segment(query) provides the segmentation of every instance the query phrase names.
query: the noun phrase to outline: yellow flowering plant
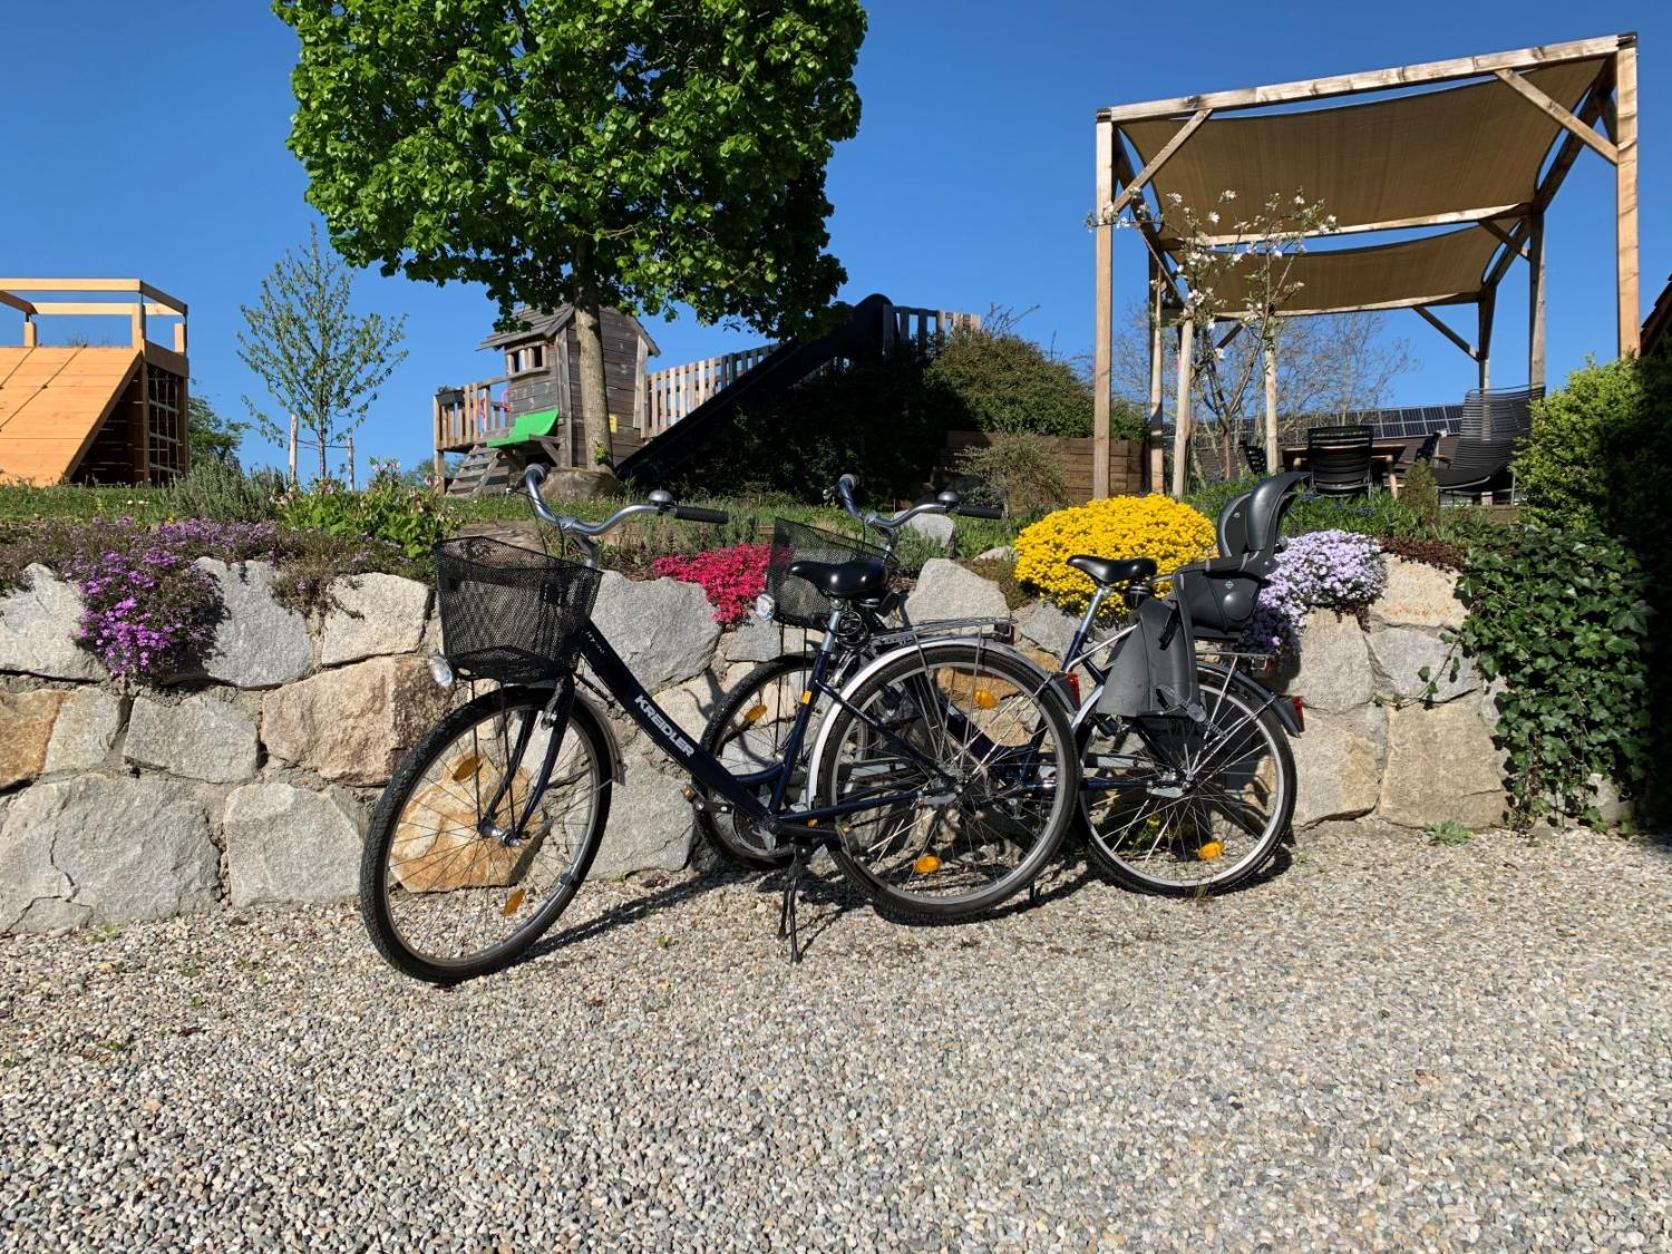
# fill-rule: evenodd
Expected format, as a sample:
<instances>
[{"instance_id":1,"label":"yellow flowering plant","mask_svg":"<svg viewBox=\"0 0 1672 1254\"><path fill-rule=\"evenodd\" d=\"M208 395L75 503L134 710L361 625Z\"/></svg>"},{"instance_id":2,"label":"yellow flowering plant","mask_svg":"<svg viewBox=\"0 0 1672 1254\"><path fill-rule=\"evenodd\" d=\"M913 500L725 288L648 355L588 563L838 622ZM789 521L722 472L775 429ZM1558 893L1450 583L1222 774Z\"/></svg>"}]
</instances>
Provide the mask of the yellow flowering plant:
<instances>
[{"instance_id":1,"label":"yellow flowering plant","mask_svg":"<svg viewBox=\"0 0 1672 1254\"><path fill-rule=\"evenodd\" d=\"M1216 545L1214 526L1205 515L1185 504L1157 493L1143 497L1125 496L1095 500L1086 505L1057 510L1023 530L1014 541L1016 579L1071 613L1083 612L1095 588L1088 577L1066 565L1067 559L1079 553L1112 559L1150 556L1163 572L1213 555Z\"/></svg>"}]
</instances>

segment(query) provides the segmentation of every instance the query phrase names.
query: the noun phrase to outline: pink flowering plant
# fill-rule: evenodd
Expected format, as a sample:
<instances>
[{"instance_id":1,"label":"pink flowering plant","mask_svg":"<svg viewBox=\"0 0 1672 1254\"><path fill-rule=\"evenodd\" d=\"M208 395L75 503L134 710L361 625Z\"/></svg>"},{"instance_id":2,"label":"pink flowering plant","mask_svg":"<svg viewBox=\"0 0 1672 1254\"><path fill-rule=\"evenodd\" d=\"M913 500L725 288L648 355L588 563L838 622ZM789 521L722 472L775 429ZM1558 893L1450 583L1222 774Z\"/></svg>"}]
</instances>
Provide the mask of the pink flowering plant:
<instances>
[{"instance_id":1,"label":"pink flowering plant","mask_svg":"<svg viewBox=\"0 0 1672 1254\"><path fill-rule=\"evenodd\" d=\"M753 602L764 590L770 546L765 544L745 543L691 554L660 557L651 564L656 576L669 577L700 585L714 608L714 619L724 625L735 625L746 617Z\"/></svg>"},{"instance_id":2,"label":"pink flowering plant","mask_svg":"<svg viewBox=\"0 0 1672 1254\"><path fill-rule=\"evenodd\" d=\"M1361 610L1380 595L1386 584L1386 570L1380 546L1374 538L1341 530L1324 530L1289 539L1268 585L1261 589L1255 614L1239 645L1251 651L1297 654L1306 616L1313 609L1326 608L1348 613Z\"/></svg>"}]
</instances>

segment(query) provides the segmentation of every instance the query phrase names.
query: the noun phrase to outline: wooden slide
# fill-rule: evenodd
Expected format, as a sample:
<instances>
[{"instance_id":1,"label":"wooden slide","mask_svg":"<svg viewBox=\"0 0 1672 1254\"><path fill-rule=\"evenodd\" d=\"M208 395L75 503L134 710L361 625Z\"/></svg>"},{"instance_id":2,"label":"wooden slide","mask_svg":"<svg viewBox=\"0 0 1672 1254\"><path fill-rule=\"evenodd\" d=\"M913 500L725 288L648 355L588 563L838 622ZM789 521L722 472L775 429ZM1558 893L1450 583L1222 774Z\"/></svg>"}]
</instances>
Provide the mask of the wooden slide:
<instances>
[{"instance_id":1,"label":"wooden slide","mask_svg":"<svg viewBox=\"0 0 1672 1254\"><path fill-rule=\"evenodd\" d=\"M143 358L138 348L124 347L0 347L0 479L50 486L72 476L99 431L132 385Z\"/></svg>"}]
</instances>

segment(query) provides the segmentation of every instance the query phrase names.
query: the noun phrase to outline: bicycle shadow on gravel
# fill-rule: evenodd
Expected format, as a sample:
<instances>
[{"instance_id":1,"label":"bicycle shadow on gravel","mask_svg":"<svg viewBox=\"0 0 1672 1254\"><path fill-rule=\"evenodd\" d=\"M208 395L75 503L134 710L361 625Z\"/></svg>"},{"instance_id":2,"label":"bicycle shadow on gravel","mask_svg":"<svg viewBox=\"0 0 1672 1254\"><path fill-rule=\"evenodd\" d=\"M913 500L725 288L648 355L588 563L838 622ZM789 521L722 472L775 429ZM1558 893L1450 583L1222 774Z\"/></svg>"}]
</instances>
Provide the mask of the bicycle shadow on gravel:
<instances>
[{"instance_id":1,"label":"bicycle shadow on gravel","mask_svg":"<svg viewBox=\"0 0 1672 1254\"><path fill-rule=\"evenodd\" d=\"M640 897L611 906L597 916L550 933L540 939L506 969L511 969L568 947L634 924L726 885L746 882L749 873L719 869L711 869L648 892Z\"/></svg>"},{"instance_id":2,"label":"bicycle shadow on gravel","mask_svg":"<svg viewBox=\"0 0 1672 1254\"><path fill-rule=\"evenodd\" d=\"M913 917L879 911L879 916L892 925L919 931L953 929L1012 918L1062 899L1079 890L1094 875L1087 866L1081 865L1048 868L1036 884L1038 891L1025 890L991 910L953 918ZM866 896L837 874L828 877L806 872L800 886L798 938L804 956L811 951L819 938L848 913L873 904ZM782 896L784 876L776 874L764 878L756 887L759 892ZM807 914L810 905L816 913Z\"/></svg>"}]
</instances>

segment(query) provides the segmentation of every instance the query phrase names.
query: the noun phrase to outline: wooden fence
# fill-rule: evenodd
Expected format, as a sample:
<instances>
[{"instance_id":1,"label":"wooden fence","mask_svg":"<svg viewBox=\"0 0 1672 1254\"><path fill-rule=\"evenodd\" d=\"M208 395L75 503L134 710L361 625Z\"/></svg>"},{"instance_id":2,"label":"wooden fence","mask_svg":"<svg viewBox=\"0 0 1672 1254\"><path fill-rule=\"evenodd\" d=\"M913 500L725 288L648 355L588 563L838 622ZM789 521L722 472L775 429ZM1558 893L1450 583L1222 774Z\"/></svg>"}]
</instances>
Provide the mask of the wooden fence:
<instances>
[{"instance_id":1,"label":"wooden fence","mask_svg":"<svg viewBox=\"0 0 1672 1254\"><path fill-rule=\"evenodd\" d=\"M778 345L769 344L686 363L647 373L645 421L642 436L646 439L661 433L761 363ZM980 315L922 308L893 306L884 331L884 352L904 342L924 348L958 329L975 329L981 327Z\"/></svg>"},{"instance_id":2,"label":"wooden fence","mask_svg":"<svg viewBox=\"0 0 1672 1254\"><path fill-rule=\"evenodd\" d=\"M1094 440L1090 437L1040 437L1056 451L1070 504L1082 504L1092 499L1094 456ZM1138 495L1143 490L1143 441L1111 441L1109 448L1109 496ZM957 455L968 449L989 446L994 438L991 433L975 431L948 431L946 438L942 472L949 476L957 474Z\"/></svg>"}]
</instances>

